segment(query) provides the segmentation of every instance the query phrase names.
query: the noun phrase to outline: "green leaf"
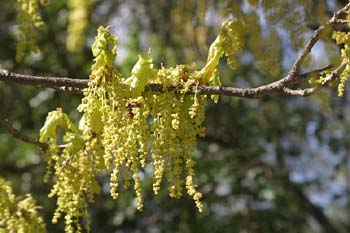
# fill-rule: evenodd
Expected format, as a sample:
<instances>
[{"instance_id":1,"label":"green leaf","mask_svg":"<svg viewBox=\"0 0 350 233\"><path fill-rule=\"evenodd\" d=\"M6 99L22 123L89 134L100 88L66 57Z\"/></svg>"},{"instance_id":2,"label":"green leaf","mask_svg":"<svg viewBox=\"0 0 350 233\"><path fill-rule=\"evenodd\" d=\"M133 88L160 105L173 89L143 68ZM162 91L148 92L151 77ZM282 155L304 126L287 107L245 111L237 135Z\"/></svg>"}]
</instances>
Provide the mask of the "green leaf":
<instances>
[{"instance_id":1,"label":"green leaf","mask_svg":"<svg viewBox=\"0 0 350 233\"><path fill-rule=\"evenodd\" d=\"M224 54L224 51L222 45L223 41L223 37L219 35L216 39L211 45L209 49L208 57L206 65L203 67L199 73L199 77L207 83L214 72L217 69L219 62L220 57Z\"/></svg>"},{"instance_id":2,"label":"green leaf","mask_svg":"<svg viewBox=\"0 0 350 233\"><path fill-rule=\"evenodd\" d=\"M220 33L220 36L222 36L223 40L222 46L225 52L225 56L230 56L236 54L242 50L244 45L243 43L244 39L243 37L244 33L244 26L242 22L236 19L230 19L225 21L222 25Z\"/></svg>"},{"instance_id":3,"label":"green leaf","mask_svg":"<svg viewBox=\"0 0 350 233\"><path fill-rule=\"evenodd\" d=\"M224 22L221 27L220 33L214 42L210 45L208 56L207 63L198 74L196 74L199 78L207 83L212 85L213 76L215 79L219 79L218 73L216 74L220 58L225 54L227 57L227 62L229 66L233 69L235 69L237 65L237 61L235 55L243 49L243 31L244 27L242 22L241 22L236 19L229 19ZM217 82L221 84L221 82Z\"/></svg>"},{"instance_id":4,"label":"green leaf","mask_svg":"<svg viewBox=\"0 0 350 233\"><path fill-rule=\"evenodd\" d=\"M105 68L105 66L109 66L113 64L114 61L116 56L117 44L117 36L112 35L109 31L109 27L104 27L100 26L97 31L98 31L98 35L95 37L95 41L92 46L92 52L95 59L94 58L95 63L92 67L92 75L98 74L101 70Z\"/></svg>"},{"instance_id":5,"label":"green leaf","mask_svg":"<svg viewBox=\"0 0 350 233\"><path fill-rule=\"evenodd\" d=\"M44 142L51 138L55 138L56 136L56 131L58 127L62 126L65 130L73 132L77 134L79 133L77 128L75 127L66 114L60 111L51 111L53 112L49 112L44 125L40 130L40 136L39 141L43 143Z\"/></svg>"},{"instance_id":6,"label":"green leaf","mask_svg":"<svg viewBox=\"0 0 350 233\"><path fill-rule=\"evenodd\" d=\"M148 80L150 80L155 79L155 78L157 74L157 70L153 68L154 66L152 62L152 59L145 59L140 56L139 55L139 59L137 62L134 66L131 72L131 76L124 82L130 86L131 97L134 98L141 95L144 90Z\"/></svg>"},{"instance_id":7,"label":"green leaf","mask_svg":"<svg viewBox=\"0 0 350 233\"><path fill-rule=\"evenodd\" d=\"M237 66L237 62L235 54L241 51L243 47L243 30L244 28L242 23L236 19L228 19L222 24L221 28L220 33L214 42L210 46L208 55L207 64L202 68L200 72L195 75L206 83L210 85L221 86L221 83L218 71L219 59L225 54L227 57L227 62L229 66L234 70ZM211 99L216 103L218 102L219 95L211 95Z\"/></svg>"}]
</instances>

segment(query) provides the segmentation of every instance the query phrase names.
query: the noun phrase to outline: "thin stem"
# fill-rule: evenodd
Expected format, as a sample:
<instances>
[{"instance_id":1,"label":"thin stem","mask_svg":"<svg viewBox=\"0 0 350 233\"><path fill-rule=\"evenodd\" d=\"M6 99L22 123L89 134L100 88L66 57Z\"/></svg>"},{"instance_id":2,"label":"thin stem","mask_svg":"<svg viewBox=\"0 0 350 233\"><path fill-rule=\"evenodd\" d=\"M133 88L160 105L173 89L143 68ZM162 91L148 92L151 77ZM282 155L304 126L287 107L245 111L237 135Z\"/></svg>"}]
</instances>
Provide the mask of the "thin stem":
<instances>
[{"instance_id":1,"label":"thin stem","mask_svg":"<svg viewBox=\"0 0 350 233\"><path fill-rule=\"evenodd\" d=\"M81 79L53 77L47 77L27 75L15 73L8 70L0 66L0 81L2 81L26 85L33 85L35 86L52 88L58 90L76 93L82 93L84 88L87 88L89 80L87 79ZM256 98L266 94L275 93L283 93L289 95L297 95L306 96L303 94L298 94L298 92L287 92L283 90L285 78L272 83L253 88L220 87L218 86L191 86L189 89L189 93L198 93L204 95L210 95L214 94L224 96L230 96L250 98ZM303 80L313 73L319 73L329 68L331 66L329 66L319 69L306 73L297 76L299 81ZM145 89L155 92L163 92L163 86L160 84L150 84ZM167 90L180 89L182 87L175 86L170 86ZM290 86L298 82L289 82Z\"/></svg>"},{"instance_id":2,"label":"thin stem","mask_svg":"<svg viewBox=\"0 0 350 233\"><path fill-rule=\"evenodd\" d=\"M35 145L39 147L44 151L47 149L47 144L43 143L41 143L37 140L26 135L22 133L18 130L13 127L10 122L6 119L0 114L0 125L4 128L11 134L16 138L24 142L29 143Z\"/></svg>"}]
</instances>

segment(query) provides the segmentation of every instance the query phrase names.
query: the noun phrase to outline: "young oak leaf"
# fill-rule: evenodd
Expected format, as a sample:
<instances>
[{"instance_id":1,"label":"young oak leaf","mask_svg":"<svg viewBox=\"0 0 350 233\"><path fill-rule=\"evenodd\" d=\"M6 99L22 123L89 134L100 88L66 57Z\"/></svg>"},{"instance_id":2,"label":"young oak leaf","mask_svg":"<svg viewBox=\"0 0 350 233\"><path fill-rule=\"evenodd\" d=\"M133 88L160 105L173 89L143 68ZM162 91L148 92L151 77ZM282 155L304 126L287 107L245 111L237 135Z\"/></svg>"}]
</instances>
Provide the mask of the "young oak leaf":
<instances>
[{"instance_id":1,"label":"young oak leaf","mask_svg":"<svg viewBox=\"0 0 350 233\"><path fill-rule=\"evenodd\" d=\"M242 22L235 19L233 20L226 20L223 24L221 28L220 35L222 35L223 39L222 46L224 51L227 58L227 64L234 70L237 66L237 60L235 56L235 54L240 53L243 48L244 44L244 40L243 35L244 26Z\"/></svg>"},{"instance_id":2,"label":"young oak leaf","mask_svg":"<svg viewBox=\"0 0 350 233\"><path fill-rule=\"evenodd\" d=\"M92 76L94 76L100 73L107 66L108 66L112 65L116 56L117 46L117 36L112 35L109 31L109 27L104 27L100 26L97 31L98 31L98 35L95 37L95 41L92 46L92 51L94 58L95 63L93 64L92 69Z\"/></svg>"},{"instance_id":3,"label":"young oak leaf","mask_svg":"<svg viewBox=\"0 0 350 233\"><path fill-rule=\"evenodd\" d=\"M55 138L56 136L56 131L59 126L63 127L65 130L70 131L77 134L79 133L77 128L75 127L66 114L60 111L51 111L53 112L49 112L44 125L40 130L40 136L39 141L43 143L44 141L45 143L48 139Z\"/></svg>"},{"instance_id":4,"label":"young oak leaf","mask_svg":"<svg viewBox=\"0 0 350 233\"><path fill-rule=\"evenodd\" d=\"M206 65L200 70L198 74L200 79L204 80L207 83L211 85L210 80L209 80L212 75L217 68L218 66L219 60L222 56L224 54L224 50L222 45L223 41L223 39L221 35L219 33L219 35L211 45L209 49L209 51Z\"/></svg>"},{"instance_id":5,"label":"young oak leaf","mask_svg":"<svg viewBox=\"0 0 350 233\"><path fill-rule=\"evenodd\" d=\"M196 74L198 78L202 80L206 83L210 85L221 86L221 82L219 77L218 70L217 70L220 58L225 54L227 57L227 63L232 69L236 68L237 64L235 54L241 51L243 47L243 23L235 19L227 19L222 25L219 34L215 40L210 46L206 65ZM218 95L211 95L211 97L216 104L218 100Z\"/></svg>"},{"instance_id":6,"label":"young oak leaf","mask_svg":"<svg viewBox=\"0 0 350 233\"><path fill-rule=\"evenodd\" d=\"M145 59L140 56L139 55L139 59L137 62L134 66L131 72L131 76L127 79L124 82L130 86L131 97L134 98L141 95L144 90L148 80L150 80L155 79L155 78L157 74L157 70L153 68L154 66L151 58L149 59Z\"/></svg>"}]
</instances>

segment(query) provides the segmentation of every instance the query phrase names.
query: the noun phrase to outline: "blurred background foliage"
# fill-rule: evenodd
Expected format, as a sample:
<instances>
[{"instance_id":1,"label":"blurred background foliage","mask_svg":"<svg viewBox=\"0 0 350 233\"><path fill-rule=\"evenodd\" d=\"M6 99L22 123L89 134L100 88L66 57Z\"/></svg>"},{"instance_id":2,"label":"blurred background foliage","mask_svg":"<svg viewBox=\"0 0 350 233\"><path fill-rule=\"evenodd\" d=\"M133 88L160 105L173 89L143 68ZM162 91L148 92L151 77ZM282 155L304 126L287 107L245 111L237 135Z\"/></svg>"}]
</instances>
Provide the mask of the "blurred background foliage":
<instances>
[{"instance_id":1,"label":"blurred background foliage","mask_svg":"<svg viewBox=\"0 0 350 233\"><path fill-rule=\"evenodd\" d=\"M207 101L207 136L200 140L194 156L196 160L197 181L204 196L203 201L206 209L203 214L198 213L192 200L187 196L179 200L171 200L165 191L158 196L153 196L150 173L151 167L147 167L144 172L144 212L136 211L133 191L123 191L118 201L114 201L109 197L108 176L100 176L100 183L104 190L90 209L93 232L271 232L350 232L350 154L350 134L349 93L337 98L335 88L328 88L311 97L288 97L276 94L253 99L222 97L217 105ZM70 12L66 1L55 0L40 8L45 25L37 34L40 53L27 55L21 64L15 62L16 34L16 1L0 1L0 64L18 73L85 78L89 75L92 58L90 47L99 25L112 25L112 31L119 36L118 54L116 63L123 74L128 76L139 54L151 53L157 66L170 66L183 63L201 67L205 63L209 45L217 34L221 23L227 18L240 18L246 23L245 49L239 56L239 69L231 71L223 60L220 69L223 86L252 87L280 79L287 72L303 46L317 26L326 22L336 10L345 5L349 1L331 0L292 0L241 0L237 1L149 0L129 1L91 0L86 18L88 27L80 41L83 47L74 52L68 52L66 43ZM15 194L31 193L38 201L49 232L63 232L62 220L56 225L50 224L56 201L47 197L50 187L42 182L45 166L41 152L33 146L19 141L0 127L0 176L12 182ZM80 117L76 110L82 96L35 87L18 85L0 82L0 113L9 119L17 129L36 138L48 111L61 107L76 122ZM303 68L304 72L339 62L339 50L326 32L312 51Z\"/></svg>"}]
</instances>

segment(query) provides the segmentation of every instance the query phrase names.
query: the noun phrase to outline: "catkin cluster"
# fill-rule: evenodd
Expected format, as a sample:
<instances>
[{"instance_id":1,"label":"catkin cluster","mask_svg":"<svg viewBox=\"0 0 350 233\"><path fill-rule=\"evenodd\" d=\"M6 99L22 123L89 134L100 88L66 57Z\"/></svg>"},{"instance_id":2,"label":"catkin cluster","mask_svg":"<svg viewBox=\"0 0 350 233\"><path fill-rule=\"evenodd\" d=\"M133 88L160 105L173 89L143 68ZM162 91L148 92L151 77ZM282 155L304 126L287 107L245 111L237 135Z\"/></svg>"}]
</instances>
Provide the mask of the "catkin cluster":
<instances>
[{"instance_id":1,"label":"catkin cluster","mask_svg":"<svg viewBox=\"0 0 350 233\"><path fill-rule=\"evenodd\" d=\"M233 30L237 24L234 19L224 22L222 31L210 49L207 66L198 71L192 70L189 66L181 65L171 68L155 68L150 57L146 59L140 56L132 71L130 77L124 78L113 64L116 56L117 44L117 37L110 34L108 28L100 27L92 48L94 59L88 86L84 91L84 97L78 109L83 114L77 129L61 110L50 112L40 132L40 142L48 142L49 146L45 154L48 167L47 179L53 169L56 177L56 182L50 193L50 197L57 196L57 208L53 219L53 223L65 212L66 232L81 231L80 219L88 216L87 208L89 202L93 202L94 195L100 191L96 178L103 170L110 174L110 192L113 199L118 198L120 187L127 189L132 186L135 192L138 211L143 209L141 174L147 163L153 164L153 192L158 195L165 179L169 195L173 198L180 198L185 192L192 197L199 211L203 211L202 195L196 188L194 167L195 161L191 156L197 143L197 137L204 137L205 129L202 125L205 118L205 96L198 93L188 93L189 87L196 89L199 85L216 84L220 82L217 69L220 57L225 54L231 56L235 55L223 47L232 42L231 48L237 53L243 46L239 38L240 28ZM158 93L146 90L148 84L160 84L164 89Z\"/></svg>"},{"instance_id":2,"label":"catkin cluster","mask_svg":"<svg viewBox=\"0 0 350 233\"><path fill-rule=\"evenodd\" d=\"M61 214L65 212L65 232L81 232L82 227L80 221L82 217L88 217L87 206L87 202L93 203L94 195L99 193L100 189L95 177L100 173L102 166L99 166L98 159L95 154L89 154L86 149L86 143L90 146L94 146L94 141L85 141L81 135L81 131L75 127L66 114L63 113L61 109L49 113L46 121L40 132L40 141L44 141L49 143L49 147L45 154L45 158L48 165L48 169L44 180L47 182L52 169L54 170L56 179L55 183L48 197L57 196L57 207L52 222L56 223ZM62 140L58 136L58 129L62 128L65 132ZM89 230L89 222L87 218L86 229ZM61 143L59 147L58 143Z\"/></svg>"},{"instance_id":3,"label":"catkin cluster","mask_svg":"<svg viewBox=\"0 0 350 233\"><path fill-rule=\"evenodd\" d=\"M68 0L67 4L69 11L69 20L67 38L67 50L71 52L77 52L83 48L84 44L85 38L84 34L88 24L88 18L91 4L91 0Z\"/></svg>"},{"instance_id":4,"label":"catkin cluster","mask_svg":"<svg viewBox=\"0 0 350 233\"><path fill-rule=\"evenodd\" d=\"M35 52L39 51L36 41L35 36L35 28L41 28L44 24L42 20L38 9L39 5L38 0L17 0L17 9L18 13L17 15L17 19L19 23L18 28L19 31L17 47L16 59L18 62L22 60L24 55L26 51ZM46 1L42 0L41 3L46 3Z\"/></svg>"},{"instance_id":5,"label":"catkin cluster","mask_svg":"<svg viewBox=\"0 0 350 233\"><path fill-rule=\"evenodd\" d=\"M339 76L338 92L338 96L343 96L344 94L345 89L345 85L347 81L350 74L350 33L348 32L334 31L332 37L336 42L337 45L343 45L341 51L341 56L342 60L345 64L345 68L344 69Z\"/></svg>"},{"instance_id":6,"label":"catkin cluster","mask_svg":"<svg viewBox=\"0 0 350 233\"><path fill-rule=\"evenodd\" d=\"M28 194L24 196L17 196L17 197L13 194L12 189L8 183L4 179L0 178L0 232L9 232L28 233L35 232L42 233L46 232L45 225L43 219L39 216L37 211L38 207L37 207L34 199ZM16 229L16 231L13 230Z\"/></svg>"},{"instance_id":7,"label":"catkin cluster","mask_svg":"<svg viewBox=\"0 0 350 233\"><path fill-rule=\"evenodd\" d=\"M103 150L103 158L105 167L111 174L110 188L113 199L118 197L118 186L122 182L124 188L128 188L132 183L136 193L137 209L141 210L143 206L142 201L142 191L139 174L141 169L145 167L147 161L151 160L154 168L154 182L153 187L155 194L159 193L161 182L165 175L168 182L169 195L174 198L182 197L184 182L189 195L193 196L200 211L202 211L202 205L200 201L201 194L196 191L196 186L192 181L194 163L190 155L196 143L197 135L204 136L204 130L201 125L204 119L204 97L189 95L174 91L166 91L162 93L152 93L142 94L147 83L147 79L152 82L166 84L185 84L188 78L183 66L167 69L156 70L153 66L151 59L145 59L141 57L133 69L131 77L124 79L112 64L115 55L116 43L116 38L110 35L106 29L100 27L99 34L93 47L93 52L96 56L88 89L85 90L85 96L79 109L84 115L84 139L88 140L93 137L97 138ZM110 42L114 47L107 49Z\"/></svg>"}]
</instances>

